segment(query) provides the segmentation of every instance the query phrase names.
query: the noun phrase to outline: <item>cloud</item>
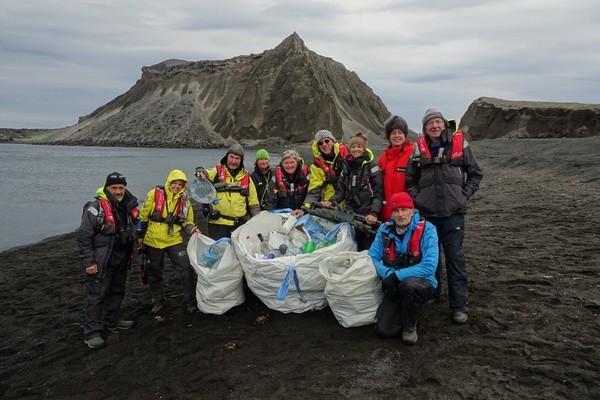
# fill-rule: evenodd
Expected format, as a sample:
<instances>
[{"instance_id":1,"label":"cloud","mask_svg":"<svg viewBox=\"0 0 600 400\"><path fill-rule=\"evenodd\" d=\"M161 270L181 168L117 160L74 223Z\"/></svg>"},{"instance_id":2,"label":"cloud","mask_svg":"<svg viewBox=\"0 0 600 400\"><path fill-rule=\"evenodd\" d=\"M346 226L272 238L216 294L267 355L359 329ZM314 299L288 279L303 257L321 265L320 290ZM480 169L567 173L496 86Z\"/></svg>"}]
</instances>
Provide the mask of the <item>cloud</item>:
<instances>
[{"instance_id":1,"label":"cloud","mask_svg":"<svg viewBox=\"0 0 600 400\"><path fill-rule=\"evenodd\" d=\"M461 0L450 2L405 0L401 1L315 0L211 1L181 0L140 2L132 0L89 0L74 2L67 0L24 1L4 3L0 18L0 127L60 127L76 123L79 116L87 114L128 90L140 76L142 67L173 58L188 60L224 59L274 48L295 30L309 49L340 62L353 71L379 95L390 111L404 116L412 129L418 130L422 114L428 107L440 108L447 115L460 118L472 101L482 95L512 100L569 101L600 103L600 57L595 49L600 32L595 16L600 15L600 2L588 0L567 3L557 0L515 0L487 1Z\"/></svg>"}]
</instances>

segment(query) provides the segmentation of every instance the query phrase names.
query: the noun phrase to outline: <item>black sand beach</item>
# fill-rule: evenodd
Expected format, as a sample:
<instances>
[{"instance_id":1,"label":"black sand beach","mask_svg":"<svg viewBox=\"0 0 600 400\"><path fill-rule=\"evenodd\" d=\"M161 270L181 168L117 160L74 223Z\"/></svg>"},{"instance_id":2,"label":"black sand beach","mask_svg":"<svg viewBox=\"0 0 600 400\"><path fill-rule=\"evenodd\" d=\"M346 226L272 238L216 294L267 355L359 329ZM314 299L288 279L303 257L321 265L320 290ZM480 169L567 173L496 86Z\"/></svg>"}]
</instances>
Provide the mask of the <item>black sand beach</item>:
<instances>
[{"instance_id":1,"label":"black sand beach","mask_svg":"<svg viewBox=\"0 0 600 400\"><path fill-rule=\"evenodd\" d=\"M132 266L124 306L127 317L136 320L136 328L107 336L107 348L93 351L81 341L85 280L78 260L74 233L60 236L37 244L0 253L0 294L2 301L2 323L0 327L0 399L152 399L245 398L354 399L600 399L600 160L592 154L600 147L600 137L580 139L516 140L484 140L471 143L485 174L480 190L471 200L467 220L465 249L469 274L471 314L467 324L459 326L452 324L447 302L426 305L419 323L419 344L408 348L398 340L377 339L371 326L347 329L338 324L330 309L300 314L284 314L270 310L252 295L246 302L223 315L184 315L178 306L179 287L174 270L167 270L170 299L166 318L160 321L151 316L149 291L139 286L138 265Z\"/></svg>"}]
</instances>

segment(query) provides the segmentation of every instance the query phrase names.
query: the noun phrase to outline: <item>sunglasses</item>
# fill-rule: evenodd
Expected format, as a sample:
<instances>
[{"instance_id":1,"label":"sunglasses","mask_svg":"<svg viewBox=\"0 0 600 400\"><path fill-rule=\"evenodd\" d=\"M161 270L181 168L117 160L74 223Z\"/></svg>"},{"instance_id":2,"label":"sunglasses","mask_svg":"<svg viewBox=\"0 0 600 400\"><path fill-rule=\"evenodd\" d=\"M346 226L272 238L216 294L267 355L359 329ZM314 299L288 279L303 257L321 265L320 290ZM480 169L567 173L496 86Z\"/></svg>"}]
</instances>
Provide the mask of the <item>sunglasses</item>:
<instances>
[{"instance_id":1,"label":"sunglasses","mask_svg":"<svg viewBox=\"0 0 600 400\"><path fill-rule=\"evenodd\" d=\"M319 146L324 144L328 144L332 142L331 141L330 139L324 139L318 142L318 144Z\"/></svg>"}]
</instances>

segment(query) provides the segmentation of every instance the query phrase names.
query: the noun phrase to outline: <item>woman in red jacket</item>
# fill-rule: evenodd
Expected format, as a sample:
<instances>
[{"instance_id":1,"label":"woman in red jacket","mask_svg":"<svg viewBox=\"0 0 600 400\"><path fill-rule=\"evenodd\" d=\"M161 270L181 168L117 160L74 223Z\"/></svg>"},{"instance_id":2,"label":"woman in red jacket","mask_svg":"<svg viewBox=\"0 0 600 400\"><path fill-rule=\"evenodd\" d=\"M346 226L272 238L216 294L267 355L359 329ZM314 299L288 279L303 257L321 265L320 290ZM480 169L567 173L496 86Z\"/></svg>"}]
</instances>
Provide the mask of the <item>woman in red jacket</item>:
<instances>
[{"instance_id":1,"label":"woman in red jacket","mask_svg":"<svg viewBox=\"0 0 600 400\"><path fill-rule=\"evenodd\" d=\"M406 192L405 180L406 166L410 159L413 152L414 146L408 138L408 127L406 122L401 116L393 115L384 122L384 129L390 144L379 159L378 164L383 172L383 182L384 188L385 204L380 214L380 220L385 222L390 220L392 216L392 211L388 204L393 194L400 192Z\"/></svg>"}]
</instances>

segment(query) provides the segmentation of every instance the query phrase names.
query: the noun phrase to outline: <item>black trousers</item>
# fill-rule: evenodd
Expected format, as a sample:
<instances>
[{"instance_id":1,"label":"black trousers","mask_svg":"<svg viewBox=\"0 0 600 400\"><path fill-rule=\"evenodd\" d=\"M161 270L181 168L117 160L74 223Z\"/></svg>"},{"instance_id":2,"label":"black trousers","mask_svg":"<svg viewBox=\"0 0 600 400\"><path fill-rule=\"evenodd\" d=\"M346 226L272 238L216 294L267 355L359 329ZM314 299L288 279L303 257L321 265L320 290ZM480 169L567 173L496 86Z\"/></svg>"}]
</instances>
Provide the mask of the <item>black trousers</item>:
<instances>
[{"instance_id":1,"label":"black trousers","mask_svg":"<svg viewBox=\"0 0 600 400\"><path fill-rule=\"evenodd\" d=\"M379 306L376 313L376 332L378 336L387 338L396 337L404 330L412 332L416 330L416 325L422 304L433 298L435 291L434 287L425 279L414 277L410 277L399 283L396 288L385 293L382 302Z\"/></svg>"},{"instance_id":2,"label":"black trousers","mask_svg":"<svg viewBox=\"0 0 600 400\"><path fill-rule=\"evenodd\" d=\"M435 276L438 282L438 286L436 290L436 295L442 295L443 272L442 265L442 249L444 257L447 276L449 305L453 311L468 312L469 308L468 301L468 281L463 247L464 235L464 214L455 214L445 218L428 218L427 220L435 226L438 234L440 250L440 255Z\"/></svg>"},{"instance_id":3,"label":"black trousers","mask_svg":"<svg viewBox=\"0 0 600 400\"><path fill-rule=\"evenodd\" d=\"M208 235L211 239L216 240L220 239L225 237L230 238L232 232L240 225L235 225L233 226L217 224L209 223L208 226Z\"/></svg>"},{"instance_id":4,"label":"black trousers","mask_svg":"<svg viewBox=\"0 0 600 400\"><path fill-rule=\"evenodd\" d=\"M150 246L146 246L146 253L148 265L148 282L152 298L152 304L166 304L166 298L164 288L163 270L164 268L164 256L167 255L173 263L174 267L179 270L183 292L182 299L182 305L184 308L197 305L196 294L197 276L193 268L190 263L186 245L183 243L177 245L171 246L161 249Z\"/></svg>"},{"instance_id":5,"label":"black trousers","mask_svg":"<svg viewBox=\"0 0 600 400\"><path fill-rule=\"evenodd\" d=\"M103 279L96 275L87 275L87 302L84 311L84 337L87 339L101 334L104 324L113 325L124 316L121 308L121 304L124 297L128 270L127 266L128 262L127 257L112 257L119 261L115 264L109 262L106 267L105 275Z\"/></svg>"}]
</instances>

